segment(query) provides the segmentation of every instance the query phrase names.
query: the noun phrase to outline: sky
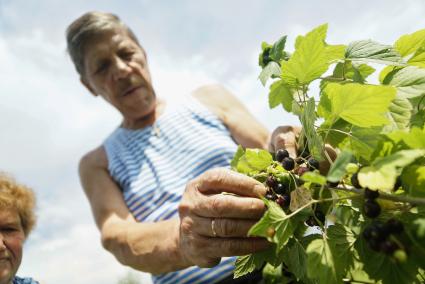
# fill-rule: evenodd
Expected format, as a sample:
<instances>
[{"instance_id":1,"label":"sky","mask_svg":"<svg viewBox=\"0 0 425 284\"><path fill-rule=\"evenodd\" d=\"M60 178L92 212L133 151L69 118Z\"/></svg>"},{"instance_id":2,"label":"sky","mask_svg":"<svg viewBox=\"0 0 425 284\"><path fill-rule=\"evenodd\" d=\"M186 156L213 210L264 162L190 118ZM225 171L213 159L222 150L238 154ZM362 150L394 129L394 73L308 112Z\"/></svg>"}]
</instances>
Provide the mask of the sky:
<instances>
[{"instance_id":1,"label":"sky","mask_svg":"<svg viewBox=\"0 0 425 284\"><path fill-rule=\"evenodd\" d=\"M18 274L34 277L42 283L81 284L98 283L113 284L129 273L141 279L142 283L149 283L149 277L121 265L100 246L100 236L94 224L89 205L80 186L77 171L78 161L83 154L99 145L120 122L119 114L99 98L92 97L83 87L66 52L64 33L68 24L85 12L95 10L115 13L132 28L147 52L155 90L159 97L174 100L203 84L220 83L233 92L270 131L280 125L300 123L281 108L269 110L267 99L268 89L259 82L258 56L262 40L271 43L283 35L288 35L287 50L292 51L296 35L303 34L322 23L329 23L327 42L331 44L346 44L354 40L373 39L381 43L392 44L399 36L425 28L425 0L328 1L226 0L203 1L189 0L173 1L51 0L0 0L0 170L11 174L19 181L33 188L38 198L38 225L26 242L23 262Z\"/></svg>"}]
</instances>

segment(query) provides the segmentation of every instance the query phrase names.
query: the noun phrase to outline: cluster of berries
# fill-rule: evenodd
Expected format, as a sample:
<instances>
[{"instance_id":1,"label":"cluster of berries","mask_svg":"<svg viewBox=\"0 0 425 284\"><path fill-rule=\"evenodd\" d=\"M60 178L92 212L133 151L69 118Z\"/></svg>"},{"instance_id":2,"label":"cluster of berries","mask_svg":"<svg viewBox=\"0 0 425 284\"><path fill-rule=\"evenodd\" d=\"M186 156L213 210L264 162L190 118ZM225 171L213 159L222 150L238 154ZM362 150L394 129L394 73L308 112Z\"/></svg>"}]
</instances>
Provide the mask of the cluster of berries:
<instances>
[{"instance_id":1,"label":"cluster of berries","mask_svg":"<svg viewBox=\"0 0 425 284\"><path fill-rule=\"evenodd\" d=\"M387 255L391 255L399 261L403 262L406 258L406 253L400 242L397 240L396 236L401 234L404 229L403 224L397 219L392 218L383 223L379 221L375 221L368 226L364 229L362 234L371 249L378 252L381 252Z\"/></svg>"},{"instance_id":2,"label":"cluster of berries","mask_svg":"<svg viewBox=\"0 0 425 284\"><path fill-rule=\"evenodd\" d=\"M317 170L319 169L319 162L313 158L311 158L309 153L305 151L299 155L296 159L291 158L287 150L279 149L274 155L274 160L280 163L284 169L301 177L305 172ZM290 191L290 184L281 182L272 175L269 175L265 181L268 191L266 195L266 199L274 201L284 209L288 208L291 200ZM325 218L325 214L317 208L314 212L314 216L310 216L306 221L307 226L319 226L318 220L322 224L324 224ZM302 184L301 180L295 177L295 179L298 185Z\"/></svg>"}]
</instances>

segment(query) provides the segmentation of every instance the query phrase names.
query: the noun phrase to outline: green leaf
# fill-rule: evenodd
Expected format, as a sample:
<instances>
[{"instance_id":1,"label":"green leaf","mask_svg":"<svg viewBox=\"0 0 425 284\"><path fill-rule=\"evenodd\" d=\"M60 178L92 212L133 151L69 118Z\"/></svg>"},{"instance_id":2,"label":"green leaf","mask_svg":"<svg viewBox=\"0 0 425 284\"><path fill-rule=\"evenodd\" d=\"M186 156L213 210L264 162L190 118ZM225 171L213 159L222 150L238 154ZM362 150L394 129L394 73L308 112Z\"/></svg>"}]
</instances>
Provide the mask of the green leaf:
<instances>
[{"instance_id":1,"label":"green leaf","mask_svg":"<svg viewBox=\"0 0 425 284\"><path fill-rule=\"evenodd\" d=\"M232 160L230 165L233 170L237 170L237 164L239 163L239 159L243 156L245 152L241 145L238 145L237 151L236 152Z\"/></svg>"},{"instance_id":2,"label":"green leaf","mask_svg":"<svg viewBox=\"0 0 425 284\"><path fill-rule=\"evenodd\" d=\"M394 50L392 46L380 44L371 40L363 40L350 43L346 49L345 58L352 60L354 62L370 62L391 65L405 65L402 60L400 54Z\"/></svg>"},{"instance_id":3,"label":"green leaf","mask_svg":"<svg viewBox=\"0 0 425 284\"><path fill-rule=\"evenodd\" d=\"M269 101L269 107L272 108L276 107L280 104L282 104L285 110L289 112L292 110L292 104L294 100L291 89L287 86L286 86L282 80L280 80L275 82L270 86Z\"/></svg>"},{"instance_id":4,"label":"green leaf","mask_svg":"<svg viewBox=\"0 0 425 284\"><path fill-rule=\"evenodd\" d=\"M338 78L352 79L355 82L363 83L369 75L373 74L376 70L374 68L366 64L357 64L353 65L351 61L347 60L348 61L338 63L335 67L335 68L333 72L333 77Z\"/></svg>"},{"instance_id":5,"label":"green leaf","mask_svg":"<svg viewBox=\"0 0 425 284\"><path fill-rule=\"evenodd\" d=\"M298 36L297 36L295 44L295 49L298 49L305 38L307 36L313 32L318 35L319 38L324 42L326 38L328 26L327 24L323 24L315 28L311 31L305 36L300 35Z\"/></svg>"},{"instance_id":6,"label":"green leaf","mask_svg":"<svg viewBox=\"0 0 425 284\"><path fill-rule=\"evenodd\" d=\"M425 150L416 149L412 150L405 150L399 151L391 155L382 158L378 158L373 162L371 166L363 167L360 171L358 175L358 179L360 184L363 188L368 188L374 190L380 190L388 192L391 192L394 186L397 177L400 173L402 169L410 164L416 160L416 159L425 155Z\"/></svg>"},{"instance_id":7,"label":"green leaf","mask_svg":"<svg viewBox=\"0 0 425 284\"><path fill-rule=\"evenodd\" d=\"M236 259L234 273L234 278L238 278L244 275L252 272L256 269L260 269L263 265L265 261L271 261L276 258L276 246L271 246L271 247L263 251L244 256L240 256Z\"/></svg>"},{"instance_id":8,"label":"green leaf","mask_svg":"<svg viewBox=\"0 0 425 284\"><path fill-rule=\"evenodd\" d=\"M307 189L303 187L297 187L295 190L291 191L290 196L290 208L289 206L290 211L294 212L295 211L299 208L311 202L312 201L312 197L311 192Z\"/></svg>"},{"instance_id":9,"label":"green leaf","mask_svg":"<svg viewBox=\"0 0 425 284\"><path fill-rule=\"evenodd\" d=\"M264 267L262 271L263 281L268 284L280 284L282 280L282 268L281 266L275 267L272 265L267 263Z\"/></svg>"},{"instance_id":10,"label":"green leaf","mask_svg":"<svg viewBox=\"0 0 425 284\"><path fill-rule=\"evenodd\" d=\"M307 102L304 108L300 117L300 120L303 127L302 132L307 138L308 146L309 149L314 158L318 160L322 160L322 147L323 143L321 138L315 130L314 124L316 120L315 105L314 98L310 98Z\"/></svg>"},{"instance_id":11,"label":"green leaf","mask_svg":"<svg viewBox=\"0 0 425 284\"><path fill-rule=\"evenodd\" d=\"M326 178L318 173L316 172L305 172L301 177L301 178L303 181L317 184L321 185L325 185L326 183Z\"/></svg>"},{"instance_id":12,"label":"green leaf","mask_svg":"<svg viewBox=\"0 0 425 284\"><path fill-rule=\"evenodd\" d=\"M385 113L388 109L390 102L395 98L395 89L390 87L356 84L354 83L341 85L336 83L329 83L324 90L326 94L331 102L331 109L333 120L340 117L348 122L361 127L369 127L382 125L388 123L388 119L385 117Z\"/></svg>"},{"instance_id":13,"label":"green leaf","mask_svg":"<svg viewBox=\"0 0 425 284\"><path fill-rule=\"evenodd\" d=\"M411 126L420 127L424 127L425 125L425 109L421 109L423 110L420 110L416 113L413 115L412 115L410 123L411 123Z\"/></svg>"},{"instance_id":14,"label":"green leaf","mask_svg":"<svg viewBox=\"0 0 425 284\"><path fill-rule=\"evenodd\" d=\"M304 247L297 241L295 241L290 247L285 250L285 263L288 267L288 270L292 272L297 278L298 279L305 279L307 275L307 255Z\"/></svg>"},{"instance_id":15,"label":"green leaf","mask_svg":"<svg viewBox=\"0 0 425 284\"><path fill-rule=\"evenodd\" d=\"M397 98L414 98L419 96L425 93L425 70L414 66L409 66L404 68L396 70L389 74L389 80L385 79L385 84L387 84L396 87L398 91Z\"/></svg>"},{"instance_id":16,"label":"green leaf","mask_svg":"<svg viewBox=\"0 0 425 284\"><path fill-rule=\"evenodd\" d=\"M425 166L413 165L411 165L404 170L402 176L401 175L403 187L411 196L421 197L425 197Z\"/></svg>"},{"instance_id":17,"label":"green leaf","mask_svg":"<svg viewBox=\"0 0 425 284\"><path fill-rule=\"evenodd\" d=\"M352 251L352 247L355 240L354 236L348 228L337 224L338 225L330 226L327 230L327 238L319 239L312 241L307 248L307 271L309 277L317 279L319 283L327 283L331 284L342 283L342 279L345 275L352 261L354 256Z\"/></svg>"},{"instance_id":18,"label":"green leaf","mask_svg":"<svg viewBox=\"0 0 425 284\"><path fill-rule=\"evenodd\" d=\"M337 182L341 181L341 180L346 173L346 167L350 162L352 158L352 153L347 151L342 151L338 156L336 160L332 164L327 176L327 180L331 182Z\"/></svg>"},{"instance_id":19,"label":"green leaf","mask_svg":"<svg viewBox=\"0 0 425 284\"><path fill-rule=\"evenodd\" d=\"M276 62L272 61L267 64L267 65L261 72L259 76L259 78L264 87L265 86L269 78L273 76L279 76L281 72L280 66Z\"/></svg>"},{"instance_id":20,"label":"green leaf","mask_svg":"<svg viewBox=\"0 0 425 284\"><path fill-rule=\"evenodd\" d=\"M283 36L276 42L273 45L270 52L270 56L274 61L279 62L282 58L283 52L284 50L287 37L286 35L284 36Z\"/></svg>"},{"instance_id":21,"label":"green leaf","mask_svg":"<svg viewBox=\"0 0 425 284\"><path fill-rule=\"evenodd\" d=\"M415 66L417 66L421 68L425 68L425 47L421 47L423 48L418 49L413 56L409 59L407 63L410 65Z\"/></svg>"},{"instance_id":22,"label":"green leaf","mask_svg":"<svg viewBox=\"0 0 425 284\"><path fill-rule=\"evenodd\" d=\"M326 45L326 52L329 63L337 60L343 59L344 57L346 46L344 45Z\"/></svg>"},{"instance_id":23,"label":"green leaf","mask_svg":"<svg viewBox=\"0 0 425 284\"><path fill-rule=\"evenodd\" d=\"M411 118L412 106L408 99L401 99L395 98L390 104L389 109L388 116L390 123L385 129L387 131L399 130L403 130L408 129L409 124Z\"/></svg>"},{"instance_id":24,"label":"green leaf","mask_svg":"<svg viewBox=\"0 0 425 284\"><path fill-rule=\"evenodd\" d=\"M327 96L325 92L322 92L319 103L317 108L317 112L318 116L324 118L325 120L329 118L331 116L332 112L332 107L331 102L328 96Z\"/></svg>"},{"instance_id":25,"label":"green leaf","mask_svg":"<svg viewBox=\"0 0 425 284\"><path fill-rule=\"evenodd\" d=\"M266 170L267 168L273 161L271 154L268 151L260 149L246 149L245 153L238 159L236 166L236 170L241 173L248 174L255 174L263 170Z\"/></svg>"},{"instance_id":26,"label":"green leaf","mask_svg":"<svg viewBox=\"0 0 425 284\"><path fill-rule=\"evenodd\" d=\"M268 210L264 214L262 218L249 230L248 235L255 236L259 236L267 238L278 245L278 251L280 251L286 244L292 236L296 226L292 222L287 216L280 206L273 201L262 199L267 204ZM267 233L270 227L275 228L275 233L271 240Z\"/></svg>"},{"instance_id":27,"label":"green leaf","mask_svg":"<svg viewBox=\"0 0 425 284\"><path fill-rule=\"evenodd\" d=\"M408 134L404 135L402 139L406 145L412 149L425 149L425 128L421 129L416 127L413 127Z\"/></svg>"},{"instance_id":28,"label":"green leaf","mask_svg":"<svg viewBox=\"0 0 425 284\"><path fill-rule=\"evenodd\" d=\"M282 74L281 76L285 83L292 87L296 87L309 84L312 81L318 78L328 69L329 63L329 55L325 47L324 38L326 35L327 25L322 25L309 32L300 42L291 58L287 61L282 62Z\"/></svg>"},{"instance_id":29,"label":"green leaf","mask_svg":"<svg viewBox=\"0 0 425 284\"><path fill-rule=\"evenodd\" d=\"M372 155L379 143L383 138L380 134L382 129L379 127L364 128L356 127L352 127L350 132L350 136L347 136L344 141L339 144L339 148L347 150L352 152L355 157L359 160L361 158L365 160L365 161L369 161Z\"/></svg>"},{"instance_id":30,"label":"green leaf","mask_svg":"<svg viewBox=\"0 0 425 284\"><path fill-rule=\"evenodd\" d=\"M404 35L402 36L395 42L394 47L399 54L404 57L415 52L425 41L425 29L423 29L415 32L411 34Z\"/></svg>"},{"instance_id":31,"label":"green leaf","mask_svg":"<svg viewBox=\"0 0 425 284\"><path fill-rule=\"evenodd\" d=\"M371 279L376 279L375 284L381 279L383 284L391 284L395 283L400 284L409 284L414 283L415 276L418 269L416 264L410 256L405 263L400 263L396 262L389 257L382 253L378 253L371 250L366 243L364 238L359 237L355 243L355 247L361 262L363 262L363 267Z\"/></svg>"}]
</instances>

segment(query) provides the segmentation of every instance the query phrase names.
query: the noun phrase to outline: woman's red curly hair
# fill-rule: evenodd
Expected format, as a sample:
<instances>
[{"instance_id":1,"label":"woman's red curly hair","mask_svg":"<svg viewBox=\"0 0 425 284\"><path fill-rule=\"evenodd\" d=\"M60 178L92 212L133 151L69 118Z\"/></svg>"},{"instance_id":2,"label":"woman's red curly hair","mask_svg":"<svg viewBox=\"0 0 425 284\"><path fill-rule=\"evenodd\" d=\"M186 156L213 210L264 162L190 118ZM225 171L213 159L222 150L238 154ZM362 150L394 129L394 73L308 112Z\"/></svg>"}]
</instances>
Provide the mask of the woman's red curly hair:
<instances>
[{"instance_id":1,"label":"woman's red curly hair","mask_svg":"<svg viewBox=\"0 0 425 284\"><path fill-rule=\"evenodd\" d=\"M36 200L34 192L29 188L24 185L18 183L12 178L4 173L0 173L0 210L9 209L16 210L19 215L22 227L26 237L27 237L33 228L36 222L35 209L36 204Z\"/></svg>"}]
</instances>

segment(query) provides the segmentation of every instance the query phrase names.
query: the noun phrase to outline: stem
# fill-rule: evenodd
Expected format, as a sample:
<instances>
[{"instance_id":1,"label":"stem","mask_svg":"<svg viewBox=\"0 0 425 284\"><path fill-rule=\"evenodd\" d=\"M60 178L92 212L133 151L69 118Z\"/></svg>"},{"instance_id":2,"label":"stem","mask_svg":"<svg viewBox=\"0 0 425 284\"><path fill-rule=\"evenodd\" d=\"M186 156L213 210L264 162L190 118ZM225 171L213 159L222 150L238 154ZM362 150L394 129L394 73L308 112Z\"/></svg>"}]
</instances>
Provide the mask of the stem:
<instances>
[{"instance_id":1,"label":"stem","mask_svg":"<svg viewBox=\"0 0 425 284\"><path fill-rule=\"evenodd\" d=\"M417 110L418 108L418 113L420 110L420 106L425 97L425 93L421 98L418 103Z\"/></svg>"},{"instance_id":2,"label":"stem","mask_svg":"<svg viewBox=\"0 0 425 284\"><path fill-rule=\"evenodd\" d=\"M388 200L398 202L409 203L412 205L420 205L425 206L425 198L413 197L397 195L388 194L381 191L380 190L378 199ZM343 187L339 187L333 188L328 187L329 189L334 190L340 190L358 194L363 195L364 195L364 189L360 189L352 187L352 188Z\"/></svg>"}]
</instances>

